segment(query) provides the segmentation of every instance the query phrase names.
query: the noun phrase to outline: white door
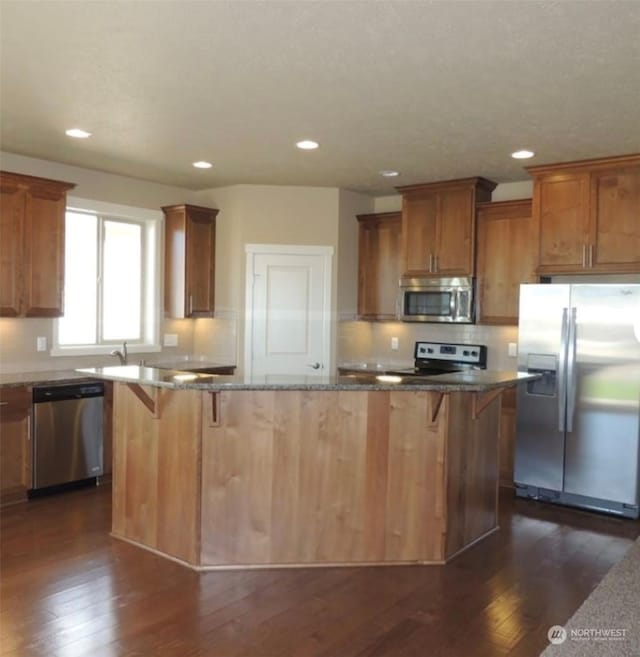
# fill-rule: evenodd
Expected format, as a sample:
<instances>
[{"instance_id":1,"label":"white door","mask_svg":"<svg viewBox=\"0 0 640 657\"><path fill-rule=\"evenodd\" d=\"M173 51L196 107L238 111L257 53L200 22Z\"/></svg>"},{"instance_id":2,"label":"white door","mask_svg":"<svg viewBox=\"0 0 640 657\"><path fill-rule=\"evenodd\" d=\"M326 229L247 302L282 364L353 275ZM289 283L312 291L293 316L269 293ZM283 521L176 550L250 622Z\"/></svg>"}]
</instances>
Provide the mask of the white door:
<instances>
[{"instance_id":1,"label":"white door","mask_svg":"<svg viewBox=\"0 0 640 657\"><path fill-rule=\"evenodd\" d=\"M247 373L254 375L286 374L299 375L327 375L329 370L331 265L332 247L257 245L247 245L247 322L245 334L245 360Z\"/></svg>"}]
</instances>

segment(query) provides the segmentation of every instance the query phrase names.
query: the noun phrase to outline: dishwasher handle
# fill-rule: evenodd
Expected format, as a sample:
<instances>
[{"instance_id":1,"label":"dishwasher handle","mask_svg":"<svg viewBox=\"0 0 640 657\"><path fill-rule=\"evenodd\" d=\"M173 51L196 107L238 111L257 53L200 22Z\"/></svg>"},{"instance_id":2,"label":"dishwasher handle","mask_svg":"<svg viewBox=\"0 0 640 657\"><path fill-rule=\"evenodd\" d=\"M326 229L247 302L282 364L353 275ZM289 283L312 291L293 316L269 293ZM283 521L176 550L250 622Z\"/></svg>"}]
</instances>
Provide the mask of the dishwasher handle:
<instances>
[{"instance_id":1,"label":"dishwasher handle","mask_svg":"<svg viewBox=\"0 0 640 657\"><path fill-rule=\"evenodd\" d=\"M104 396L104 385L101 381L96 383L87 383L70 385L52 386L35 386L33 389L33 403L41 403L62 401Z\"/></svg>"}]
</instances>

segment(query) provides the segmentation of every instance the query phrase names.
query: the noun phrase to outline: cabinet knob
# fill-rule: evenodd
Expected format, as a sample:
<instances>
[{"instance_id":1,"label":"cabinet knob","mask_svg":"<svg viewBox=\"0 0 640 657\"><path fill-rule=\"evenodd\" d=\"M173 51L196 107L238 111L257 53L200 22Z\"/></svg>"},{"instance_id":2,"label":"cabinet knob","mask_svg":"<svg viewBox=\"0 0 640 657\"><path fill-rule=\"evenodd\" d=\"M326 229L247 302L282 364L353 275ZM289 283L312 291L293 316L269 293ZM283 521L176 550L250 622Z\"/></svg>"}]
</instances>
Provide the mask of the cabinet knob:
<instances>
[{"instance_id":1,"label":"cabinet knob","mask_svg":"<svg viewBox=\"0 0 640 657\"><path fill-rule=\"evenodd\" d=\"M319 362L316 362L312 364L308 364L308 367L310 367L315 370L316 370L320 369L320 365L321 366Z\"/></svg>"}]
</instances>

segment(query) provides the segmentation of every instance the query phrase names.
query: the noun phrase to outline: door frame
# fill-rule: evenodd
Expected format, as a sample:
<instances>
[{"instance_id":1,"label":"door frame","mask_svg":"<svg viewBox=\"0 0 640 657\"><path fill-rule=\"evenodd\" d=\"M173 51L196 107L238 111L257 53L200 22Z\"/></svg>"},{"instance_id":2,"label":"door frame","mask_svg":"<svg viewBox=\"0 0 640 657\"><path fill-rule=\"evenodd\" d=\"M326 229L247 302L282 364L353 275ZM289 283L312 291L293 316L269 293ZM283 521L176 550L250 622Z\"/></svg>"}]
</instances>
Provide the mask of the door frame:
<instances>
[{"instance_id":1,"label":"door frame","mask_svg":"<svg viewBox=\"0 0 640 657\"><path fill-rule=\"evenodd\" d=\"M335 250L333 246L307 245L255 244L245 244L246 261L245 274L245 310L244 333L244 369L247 375L251 376L253 372L253 344L254 322L253 312L254 302L254 287L255 255L298 255L307 256L311 255L323 257L323 287L324 291L322 313L322 338L323 360L328 367L331 362L331 309L332 287L332 261Z\"/></svg>"}]
</instances>

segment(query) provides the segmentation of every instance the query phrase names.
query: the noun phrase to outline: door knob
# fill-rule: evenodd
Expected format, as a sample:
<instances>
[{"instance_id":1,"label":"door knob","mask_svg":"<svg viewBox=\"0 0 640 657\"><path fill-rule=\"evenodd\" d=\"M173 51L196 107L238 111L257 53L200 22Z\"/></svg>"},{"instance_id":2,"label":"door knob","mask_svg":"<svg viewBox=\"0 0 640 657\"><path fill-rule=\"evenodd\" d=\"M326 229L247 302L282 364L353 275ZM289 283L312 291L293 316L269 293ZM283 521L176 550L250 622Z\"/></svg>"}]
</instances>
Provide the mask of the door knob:
<instances>
[{"instance_id":1,"label":"door knob","mask_svg":"<svg viewBox=\"0 0 640 657\"><path fill-rule=\"evenodd\" d=\"M316 363L308 364L308 367L310 367L315 370L316 370L320 369L320 365L321 366L319 362L314 362Z\"/></svg>"}]
</instances>

